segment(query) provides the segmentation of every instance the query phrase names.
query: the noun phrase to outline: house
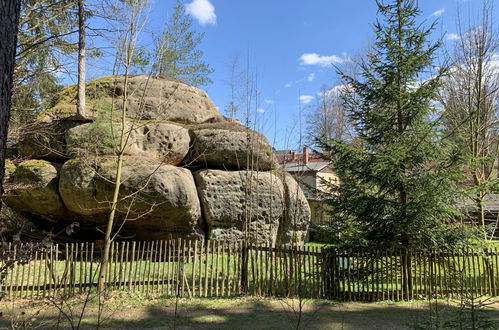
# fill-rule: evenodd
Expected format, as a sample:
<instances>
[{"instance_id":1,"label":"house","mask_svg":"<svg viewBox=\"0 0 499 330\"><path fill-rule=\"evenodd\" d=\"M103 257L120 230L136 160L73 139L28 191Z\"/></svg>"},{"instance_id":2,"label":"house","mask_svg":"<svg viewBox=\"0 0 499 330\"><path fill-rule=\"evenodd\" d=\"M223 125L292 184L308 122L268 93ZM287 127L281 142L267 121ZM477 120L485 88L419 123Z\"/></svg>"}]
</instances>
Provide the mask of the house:
<instances>
[{"instance_id":1,"label":"house","mask_svg":"<svg viewBox=\"0 0 499 330\"><path fill-rule=\"evenodd\" d=\"M483 200L484 212L484 220L485 224L491 231L492 238L498 240L499 238L499 194L486 194ZM476 202L470 198L467 198L462 205L463 209L464 215L461 220L465 223L470 224L478 225L478 214L476 206Z\"/></svg>"},{"instance_id":2,"label":"house","mask_svg":"<svg viewBox=\"0 0 499 330\"><path fill-rule=\"evenodd\" d=\"M311 224L321 224L326 220L327 214L324 201L324 194L328 194L328 184L336 184L340 181L330 166L329 162L323 159L321 154L317 153L310 153L308 147L303 147L303 153L299 153L289 150L280 150L275 152L280 165L298 181L305 194L310 206L311 212Z\"/></svg>"},{"instance_id":3,"label":"house","mask_svg":"<svg viewBox=\"0 0 499 330\"><path fill-rule=\"evenodd\" d=\"M324 202L325 194L329 193L328 188L328 184L339 184L339 179L333 170L329 162L325 161L320 153L311 153L306 146L301 154L291 150L279 150L275 152L279 164L298 181L305 194L311 210L311 223L315 225L319 225L325 222L327 218L326 203ZM494 229L493 236L499 240L499 194L488 194L484 199L485 223ZM470 198L463 203L467 210L466 214L461 220L467 223L472 223L476 222L477 216L473 209L474 203ZM467 172L466 185L473 185L473 180L468 170Z\"/></svg>"}]
</instances>

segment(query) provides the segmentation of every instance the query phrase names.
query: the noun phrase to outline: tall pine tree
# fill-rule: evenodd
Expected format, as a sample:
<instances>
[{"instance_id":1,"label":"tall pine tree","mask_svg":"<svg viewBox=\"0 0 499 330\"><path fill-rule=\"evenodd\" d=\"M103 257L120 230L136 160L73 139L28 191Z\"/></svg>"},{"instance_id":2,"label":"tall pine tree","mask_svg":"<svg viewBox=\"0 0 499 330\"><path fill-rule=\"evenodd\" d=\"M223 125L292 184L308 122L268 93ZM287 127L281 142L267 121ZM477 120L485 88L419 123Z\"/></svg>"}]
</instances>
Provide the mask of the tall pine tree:
<instances>
[{"instance_id":1,"label":"tall pine tree","mask_svg":"<svg viewBox=\"0 0 499 330\"><path fill-rule=\"evenodd\" d=\"M155 48L156 62L154 66L155 71L159 74L178 79L192 85L197 86L205 85L211 83L209 76L213 71L202 59L203 52L197 48L204 35L191 30L192 26L192 18L188 16L182 3L181 0L177 0L173 13L163 32L161 37L155 40Z\"/></svg>"},{"instance_id":2,"label":"tall pine tree","mask_svg":"<svg viewBox=\"0 0 499 330\"><path fill-rule=\"evenodd\" d=\"M444 70L433 65L439 45L428 41L434 26L423 28L416 21L419 12L414 0L395 0L388 4L377 2L382 19L373 25L376 40L361 68L360 78L356 79L345 74L341 75L349 91L344 97L344 105L355 128L359 143L353 146L336 139L323 139L320 146L331 153L331 161L340 178L341 185L334 187L331 201L333 237L338 238L338 242L350 247L399 248L444 246L456 243L461 229L451 224L459 213L457 209L458 190L462 177L458 155L442 136L439 111L433 106Z\"/></svg>"}]
</instances>

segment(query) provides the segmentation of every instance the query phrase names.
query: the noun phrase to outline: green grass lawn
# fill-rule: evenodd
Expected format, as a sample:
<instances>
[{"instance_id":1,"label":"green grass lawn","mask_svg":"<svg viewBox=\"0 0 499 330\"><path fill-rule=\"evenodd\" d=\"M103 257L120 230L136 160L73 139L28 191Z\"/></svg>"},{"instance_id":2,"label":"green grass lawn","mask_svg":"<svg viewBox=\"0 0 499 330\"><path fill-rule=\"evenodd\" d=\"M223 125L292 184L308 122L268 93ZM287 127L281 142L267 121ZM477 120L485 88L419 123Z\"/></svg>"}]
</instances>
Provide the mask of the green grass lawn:
<instances>
[{"instance_id":1,"label":"green grass lawn","mask_svg":"<svg viewBox=\"0 0 499 330\"><path fill-rule=\"evenodd\" d=\"M228 253L223 251L217 254L193 254L183 259L171 256L163 259L147 258L147 252L143 253L140 259L137 255L132 261L123 256L122 252L115 254L109 267L107 282L112 283L113 289L144 293L159 293L174 295L179 284L186 296L235 296L239 294L241 274L241 255L237 253ZM323 245L306 247L313 254L292 256L288 253L272 253L252 250L249 255L248 266L249 294L260 296L275 295L279 296L293 294L290 290L301 278L301 288L308 291L307 297L320 297L323 258L317 253ZM416 253L413 257L411 272L416 297L428 293L427 287L432 286L432 291L441 290L478 289L483 293L491 285L488 280L484 257L479 253L464 257L451 255L430 257ZM342 292L381 292L384 299L399 299L397 291L402 290L402 279L401 256L390 254L386 251L374 257L369 254L353 254L339 252L336 256L338 285ZM84 258L72 261L70 257L68 261L62 260L50 262L38 259L17 267L10 271L5 282L7 293L19 298L30 298L51 295L50 289L40 294L39 290L29 289L45 284L63 285L69 283L76 283L69 291L78 293L84 291L77 286L81 283L97 283L99 264L97 259L91 262ZM9 284L24 285L24 290L17 292L9 290ZM493 256L490 261L491 266L497 268L499 256ZM499 287L499 277L495 278Z\"/></svg>"}]
</instances>

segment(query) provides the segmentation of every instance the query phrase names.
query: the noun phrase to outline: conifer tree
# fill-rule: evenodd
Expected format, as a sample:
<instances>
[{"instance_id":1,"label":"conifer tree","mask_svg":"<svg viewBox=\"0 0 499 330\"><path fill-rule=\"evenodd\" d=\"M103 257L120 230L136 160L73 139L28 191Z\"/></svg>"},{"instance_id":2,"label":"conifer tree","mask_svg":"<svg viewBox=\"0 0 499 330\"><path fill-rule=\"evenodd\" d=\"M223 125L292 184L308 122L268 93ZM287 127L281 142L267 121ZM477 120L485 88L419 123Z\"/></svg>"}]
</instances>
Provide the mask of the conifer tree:
<instances>
[{"instance_id":1,"label":"conifer tree","mask_svg":"<svg viewBox=\"0 0 499 330\"><path fill-rule=\"evenodd\" d=\"M204 36L203 34L192 31L192 18L187 15L185 8L181 0L177 0L173 13L163 32L161 37L155 40L155 52L157 61L154 67L155 72L159 74L178 79L194 86L201 86L211 83L209 76L213 71L202 59L203 52L197 48Z\"/></svg>"},{"instance_id":2,"label":"conifer tree","mask_svg":"<svg viewBox=\"0 0 499 330\"><path fill-rule=\"evenodd\" d=\"M15 76L13 91L13 109L11 123L25 123L34 120L39 112L50 106L51 98L59 89L58 73L65 71L65 56L75 51L74 43L69 39L76 31L76 15L74 9L75 5L74 0L62 0L58 1L48 0L21 0L21 10L19 21L18 42L17 46Z\"/></svg>"},{"instance_id":3,"label":"conifer tree","mask_svg":"<svg viewBox=\"0 0 499 330\"><path fill-rule=\"evenodd\" d=\"M376 39L365 61L360 65L361 75L357 79L340 72L348 91L344 96L344 105L355 128L358 141L354 147L338 139L322 139L321 146L325 151L330 151L332 164L339 176L341 184L333 188L331 207L333 237L339 238L338 242L354 247L392 248L441 247L459 242L462 232L459 226L451 224L458 215L457 202L459 195L459 186L462 181L461 160L456 148L443 137L439 110L433 107L445 68L433 65L439 44L428 41L435 24L423 29L417 22L419 11L414 0L394 0L389 4L377 2L382 19L373 24Z\"/></svg>"}]
</instances>

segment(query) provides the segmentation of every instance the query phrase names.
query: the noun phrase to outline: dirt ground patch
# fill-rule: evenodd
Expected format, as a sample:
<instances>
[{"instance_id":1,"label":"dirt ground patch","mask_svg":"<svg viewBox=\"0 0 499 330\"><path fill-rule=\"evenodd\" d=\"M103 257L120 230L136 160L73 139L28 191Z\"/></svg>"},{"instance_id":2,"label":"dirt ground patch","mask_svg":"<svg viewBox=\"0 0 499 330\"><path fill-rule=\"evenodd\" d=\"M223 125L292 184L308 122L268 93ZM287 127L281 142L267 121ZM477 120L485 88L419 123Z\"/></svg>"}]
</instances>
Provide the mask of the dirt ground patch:
<instances>
[{"instance_id":1,"label":"dirt ground patch","mask_svg":"<svg viewBox=\"0 0 499 330\"><path fill-rule=\"evenodd\" d=\"M179 299L176 309L176 300L168 298L149 298L124 294L115 294L105 302L101 327L108 329L191 329L287 329L296 328L298 316L298 301L290 300L247 298L205 299ZM430 314L427 302L419 301L408 303L385 302L381 303L344 303L316 300L306 301L303 309L300 329L409 329L419 326L423 330L431 317L435 318L435 314ZM12 325L42 328L72 328L77 324L84 300L80 297L62 303L48 300L32 302L27 301L1 302L0 307L3 315L0 319L0 328L11 328ZM92 329L97 326L97 302L92 300L88 305L81 323L81 328ZM443 302L438 305L438 318L451 319L461 311L456 303ZM479 317L494 322L499 329L499 304L496 302L485 310Z\"/></svg>"}]
</instances>

